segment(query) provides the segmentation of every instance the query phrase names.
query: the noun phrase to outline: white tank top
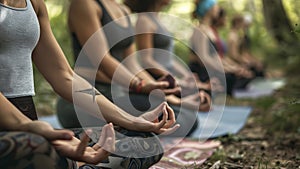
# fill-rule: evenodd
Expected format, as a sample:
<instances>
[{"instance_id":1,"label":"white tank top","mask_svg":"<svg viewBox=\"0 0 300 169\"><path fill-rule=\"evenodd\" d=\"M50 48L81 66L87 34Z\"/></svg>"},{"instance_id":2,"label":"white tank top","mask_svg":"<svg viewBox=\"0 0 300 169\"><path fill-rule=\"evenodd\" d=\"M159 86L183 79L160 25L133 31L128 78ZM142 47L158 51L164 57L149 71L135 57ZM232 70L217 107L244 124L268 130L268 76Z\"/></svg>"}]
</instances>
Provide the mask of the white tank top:
<instances>
[{"instance_id":1,"label":"white tank top","mask_svg":"<svg viewBox=\"0 0 300 169\"><path fill-rule=\"evenodd\" d=\"M30 0L26 0L26 4L27 4L25 8L17 8L6 6L0 3L0 92L8 98L11 98L25 96L31 96L35 94L34 91L33 68L32 67L32 52L36 45L39 39L40 31L39 25L37 17Z\"/></svg>"}]
</instances>

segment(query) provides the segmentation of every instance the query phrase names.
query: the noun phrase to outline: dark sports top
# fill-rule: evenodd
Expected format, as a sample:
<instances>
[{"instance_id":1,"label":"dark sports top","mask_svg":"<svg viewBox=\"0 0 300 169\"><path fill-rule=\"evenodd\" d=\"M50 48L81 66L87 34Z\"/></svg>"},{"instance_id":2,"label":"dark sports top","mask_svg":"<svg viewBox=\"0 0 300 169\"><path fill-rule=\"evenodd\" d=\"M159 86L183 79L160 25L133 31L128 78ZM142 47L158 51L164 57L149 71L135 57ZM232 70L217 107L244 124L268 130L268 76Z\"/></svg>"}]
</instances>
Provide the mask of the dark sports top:
<instances>
[{"instance_id":1,"label":"dark sports top","mask_svg":"<svg viewBox=\"0 0 300 169\"><path fill-rule=\"evenodd\" d=\"M120 61L124 58L122 56L125 49L129 47L134 41L134 29L131 22L129 17L127 17L128 25L127 27L124 27L115 22L108 12L105 7L100 0L96 0L102 10L102 17L100 21L101 21L103 31L106 37L110 53L110 54L118 60ZM72 33L72 38L74 55L75 61L76 61L82 48L82 45L80 45L79 41L75 33ZM77 63L78 66L89 67L93 67L93 65L88 59L84 59L84 62ZM124 10L125 15L127 16L127 14Z\"/></svg>"},{"instance_id":2,"label":"dark sports top","mask_svg":"<svg viewBox=\"0 0 300 169\"><path fill-rule=\"evenodd\" d=\"M209 47L209 54L212 58L213 57L216 55L217 51L216 49L218 48L216 43L214 43L211 39L207 37L207 43L209 44L208 49ZM196 46L200 44L194 44L192 41L191 44L192 42L191 46L192 50L191 48L191 52L197 55L196 52L197 47Z\"/></svg>"},{"instance_id":3,"label":"dark sports top","mask_svg":"<svg viewBox=\"0 0 300 169\"><path fill-rule=\"evenodd\" d=\"M154 32L153 37L153 45L154 49L153 54L153 59L168 69L171 69L173 66L173 57L174 40L170 33L160 22L153 14L154 13L147 13L146 15L153 21L156 26L156 32Z\"/></svg>"}]
</instances>

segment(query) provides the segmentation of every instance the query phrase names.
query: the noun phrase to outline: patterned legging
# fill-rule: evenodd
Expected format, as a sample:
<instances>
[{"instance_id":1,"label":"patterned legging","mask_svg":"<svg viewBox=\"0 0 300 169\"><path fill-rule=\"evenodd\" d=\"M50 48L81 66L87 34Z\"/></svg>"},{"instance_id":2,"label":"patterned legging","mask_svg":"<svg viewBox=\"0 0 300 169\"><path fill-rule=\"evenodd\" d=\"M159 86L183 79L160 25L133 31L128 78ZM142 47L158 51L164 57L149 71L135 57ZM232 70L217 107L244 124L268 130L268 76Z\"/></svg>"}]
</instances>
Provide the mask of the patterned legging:
<instances>
[{"instance_id":1,"label":"patterned legging","mask_svg":"<svg viewBox=\"0 0 300 169\"><path fill-rule=\"evenodd\" d=\"M86 164L86 165L80 167L80 169L103 169L101 168L110 169L147 169L151 166L160 161L163 154L163 149L158 138L155 134L149 133L130 131L123 129L119 127L115 127L116 137L116 149L115 153L110 155L106 160L97 165L90 165ZM100 136L101 128L92 128L93 131L91 136L91 140L90 146L93 146ZM83 131L83 129L73 129L76 137L80 138Z\"/></svg>"},{"instance_id":2,"label":"patterned legging","mask_svg":"<svg viewBox=\"0 0 300 169\"><path fill-rule=\"evenodd\" d=\"M40 168L47 169L61 169L76 168L76 163L61 157L55 150L51 144L46 140L42 137L31 133L21 132L0 132L0 168L3 169L42 169Z\"/></svg>"},{"instance_id":3,"label":"patterned legging","mask_svg":"<svg viewBox=\"0 0 300 169\"><path fill-rule=\"evenodd\" d=\"M0 132L0 168L4 169L70 169L77 168L76 163L72 161L60 156L49 142L42 137L31 133L21 132ZM101 163L97 165L89 165L87 164L80 167L80 169L96 169L109 168L120 169L124 168L133 169L146 169L159 161L162 156L162 148L156 136L149 133L139 133L121 129L117 129L117 136L118 140L116 144L116 153L111 155ZM94 128L93 131L92 140L96 140L100 137L101 129L99 128ZM73 131L77 137L80 137L83 131L82 129L77 129ZM90 143L91 147L94 143L93 141Z\"/></svg>"}]
</instances>

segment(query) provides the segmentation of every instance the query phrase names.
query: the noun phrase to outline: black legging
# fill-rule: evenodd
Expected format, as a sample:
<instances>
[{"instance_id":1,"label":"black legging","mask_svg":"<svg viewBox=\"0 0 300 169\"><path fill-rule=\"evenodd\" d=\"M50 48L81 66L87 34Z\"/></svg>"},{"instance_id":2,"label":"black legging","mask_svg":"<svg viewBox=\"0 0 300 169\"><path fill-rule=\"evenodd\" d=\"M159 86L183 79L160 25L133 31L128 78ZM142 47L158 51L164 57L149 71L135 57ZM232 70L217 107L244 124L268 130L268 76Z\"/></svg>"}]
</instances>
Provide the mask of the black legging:
<instances>
[{"instance_id":1,"label":"black legging","mask_svg":"<svg viewBox=\"0 0 300 169\"><path fill-rule=\"evenodd\" d=\"M37 115L34 103L32 97L33 96L23 96L25 97L8 98L9 101L20 111L25 115L32 120L38 120Z\"/></svg>"},{"instance_id":2,"label":"black legging","mask_svg":"<svg viewBox=\"0 0 300 169\"><path fill-rule=\"evenodd\" d=\"M246 87L253 78L251 78L237 77L235 74L231 73L225 73L226 85L226 91L228 95L232 95L233 90L236 89L242 89L246 88ZM210 78L206 69L205 66L203 66L196 62L193 62L189 63L190 70L198 74L199 79L203 82L205 82L209 80ZM221 73L219 73L213 72L214 76L219 79L222 77ZM261 74L262 76L262 72L256 72L254 73Z\"/></svg>"},{"instance_id":3,"label":"black legging","mask_svg":"<svg viewBox=\"0 0 300 169\"><path fill-rule=\"evenodd\" d=\"M189 65L189 69L190 67L191 71L197 74L200 80L200 81L205 82L209 81L210 79L209 75L205 67L206 66L201 65L197 62L190 62ZM225 73L226 85L226 91L228 95L232 95L232 92L234 88L235 84L237 80L236 76L234 74L230 73ZM221 75L222 74L214 72L213 74L217 77L216 78L220 79Z\"/></svg>"}]
</instances>

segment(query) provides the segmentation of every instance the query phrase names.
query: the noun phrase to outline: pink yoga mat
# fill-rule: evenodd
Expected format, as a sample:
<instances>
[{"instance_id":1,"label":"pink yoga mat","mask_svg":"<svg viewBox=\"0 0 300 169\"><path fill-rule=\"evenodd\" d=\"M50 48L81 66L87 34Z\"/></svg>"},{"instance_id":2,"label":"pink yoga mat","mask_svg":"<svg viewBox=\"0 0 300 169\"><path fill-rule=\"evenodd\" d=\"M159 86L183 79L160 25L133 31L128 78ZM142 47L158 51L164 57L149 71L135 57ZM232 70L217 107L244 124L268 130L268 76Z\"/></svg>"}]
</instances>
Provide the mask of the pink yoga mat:
<instances>
[{"instance_id":1,"label":"pink yoga mat","mask_svg":"<svg viewBox=\"0 0 300 169\"><path fill-rule=\"evenodd\" d=\"M188 168L192 166L198 166L205 162L213 153L217 147L219 147L221 143L218 141L210 141L202 142L194 140L184 139L182 140L178 138L174 138L176 139L164 139L163 138L162 143L165 149L169 151L166 151L160 162L150 168L151 169L174 169L187 167Z\"/></svg>"}]
</instances>

